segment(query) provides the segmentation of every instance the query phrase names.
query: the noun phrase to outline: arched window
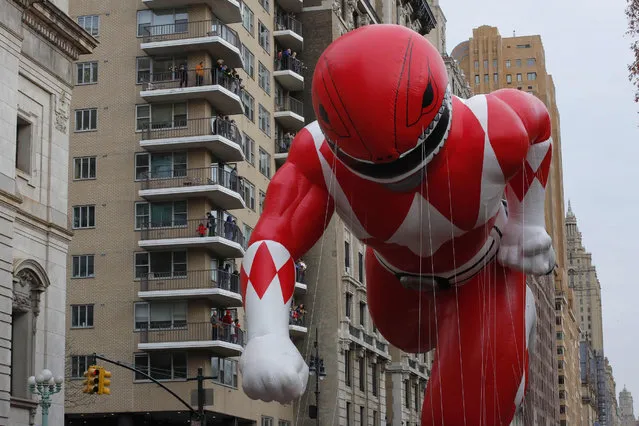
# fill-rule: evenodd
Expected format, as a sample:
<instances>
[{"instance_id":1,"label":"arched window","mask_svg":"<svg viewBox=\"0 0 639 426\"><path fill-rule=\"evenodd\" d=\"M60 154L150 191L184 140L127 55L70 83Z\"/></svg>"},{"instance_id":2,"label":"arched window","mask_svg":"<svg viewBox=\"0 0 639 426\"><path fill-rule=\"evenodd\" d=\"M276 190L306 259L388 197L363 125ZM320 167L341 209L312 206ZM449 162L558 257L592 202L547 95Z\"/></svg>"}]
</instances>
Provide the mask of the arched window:
<instances>
[{"instance_id":1,"label":"arched window","mask_svg":"<svg viewBox=\"0 0 639 426\"><path fill-rule=\"evenodd\" d=\"M41 294L46 290L50 283L45 270L39 263L33 260L19 260L14 264L13 287L12 322L11 351L11 396L17 398L29 398L26 379L34 373L35 336L37 328L37 318L40 312L40 306Z\"/></svg>"}]
</instances>

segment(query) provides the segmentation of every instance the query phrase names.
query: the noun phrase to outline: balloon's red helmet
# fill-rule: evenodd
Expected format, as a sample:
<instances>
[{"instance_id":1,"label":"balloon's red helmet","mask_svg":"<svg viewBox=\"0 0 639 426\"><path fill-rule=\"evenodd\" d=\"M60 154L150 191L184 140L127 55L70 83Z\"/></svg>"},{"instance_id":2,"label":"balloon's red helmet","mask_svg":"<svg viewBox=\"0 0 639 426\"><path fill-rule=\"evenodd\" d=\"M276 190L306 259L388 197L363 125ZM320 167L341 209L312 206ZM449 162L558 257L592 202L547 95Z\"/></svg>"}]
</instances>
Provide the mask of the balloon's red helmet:
<instances>
[{"instance_id":1,"label":"balloon's red helmet","mask_svg":"<svg viewBox=\"0 0 639 426\"><path fill-rule=\"evenodd\" d=\"M401 180L423 168L442 146L448 132L452 116L450 95L446 67L437 49L421 35L405 27L397 25L369 25L350 32L334 41L320 56L314 73L312 85L312 103L319 125L332 149L344 164L359 175L375 181L390 182Z\"/></svg>"}]
</instances>

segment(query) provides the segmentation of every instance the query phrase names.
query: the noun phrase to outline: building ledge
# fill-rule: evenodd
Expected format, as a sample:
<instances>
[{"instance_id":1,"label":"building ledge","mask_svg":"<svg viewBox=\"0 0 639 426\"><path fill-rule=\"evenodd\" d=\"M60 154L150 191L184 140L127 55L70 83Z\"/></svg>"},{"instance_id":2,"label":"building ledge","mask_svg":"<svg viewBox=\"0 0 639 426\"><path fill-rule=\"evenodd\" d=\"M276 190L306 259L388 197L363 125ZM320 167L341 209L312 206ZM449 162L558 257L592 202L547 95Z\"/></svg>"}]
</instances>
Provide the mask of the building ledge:
<instances>
[{"instance_id":1,"label":"building ledge","mask_svg":"<svg viewBox=\"0 0 639 426\"><path fill-rule=\"evenodd\" d=\"M94 37L87 33L84 29L65 13L49 0L13 0L24 8L23 18L23 22L37 33L50 42L66 55L72 60L77 60L80 55L92 53L93 49L98 46L98 41Z\"/></svg>"}]
</instances>

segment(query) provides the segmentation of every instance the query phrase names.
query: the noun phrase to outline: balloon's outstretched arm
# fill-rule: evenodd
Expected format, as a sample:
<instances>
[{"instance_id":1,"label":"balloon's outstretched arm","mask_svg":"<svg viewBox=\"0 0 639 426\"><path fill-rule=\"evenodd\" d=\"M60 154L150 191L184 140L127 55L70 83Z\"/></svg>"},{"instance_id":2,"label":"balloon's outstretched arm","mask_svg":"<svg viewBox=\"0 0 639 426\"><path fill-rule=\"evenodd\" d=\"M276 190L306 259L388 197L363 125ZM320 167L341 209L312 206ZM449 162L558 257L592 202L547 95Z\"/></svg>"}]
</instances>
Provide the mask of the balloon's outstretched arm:
<instances>
[{"instance_id":1,"label":"balloon's outstretched arm","mask_svg":"<svg viewBox=\"0 0 639 426\"><path fill-rule=\"evenodd\" d=\"M278 334L288 336L289 310L295 284L295 262L319 240L332 216L334 208L332 199L322 182L317 184L308 179L314 172L310 168L317 167L321 176L321 166L310 134L306 130L302 130L295 139L288 160L275 175L269 185L263 207L263 212L251 236L248 248L242 263L241 280L248 332L248 339L269 334Z\"/></svg>"}]
</instances>

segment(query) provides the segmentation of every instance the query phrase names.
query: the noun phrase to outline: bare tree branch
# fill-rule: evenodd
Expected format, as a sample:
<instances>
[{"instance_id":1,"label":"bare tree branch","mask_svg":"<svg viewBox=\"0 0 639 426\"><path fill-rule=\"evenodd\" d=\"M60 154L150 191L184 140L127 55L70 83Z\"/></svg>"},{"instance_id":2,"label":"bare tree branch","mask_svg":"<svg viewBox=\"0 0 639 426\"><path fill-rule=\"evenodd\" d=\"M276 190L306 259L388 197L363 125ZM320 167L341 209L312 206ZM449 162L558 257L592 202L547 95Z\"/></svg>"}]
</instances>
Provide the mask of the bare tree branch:
<instances>
[{"instance_id":1,"label":"bare tree branch","mask_svg":"<svg viewBox=\"0 0 639 426\"><path fill-rule=\"evenodd\" d=\"M94 396L92 395L83 393L83 381L73 376L71 356L76 355L72 339L67 332L66 341L66 352L67 356L65 362L65 372L64 376L65 380L64 388L65 392L65 409L89 405L95 402ZM75 349L79 346L75 345ZM80 372L81 375L84 372Z\"/></svg>"},{"instance_id":2,"label":"bare tree branch","mask_svg":"<svg viewBox=\"0 0 639 426\"><path fill-rule=\"evenodd\" d=\"M639 102L639 0L627 0L628 4L625 12L628 20L628 28L627 33L633 40L631 43L630 48L634 55L634 59L632 64L628 65L629 79L635 88L635 102Z\"/></svg>"}]
</instances>

